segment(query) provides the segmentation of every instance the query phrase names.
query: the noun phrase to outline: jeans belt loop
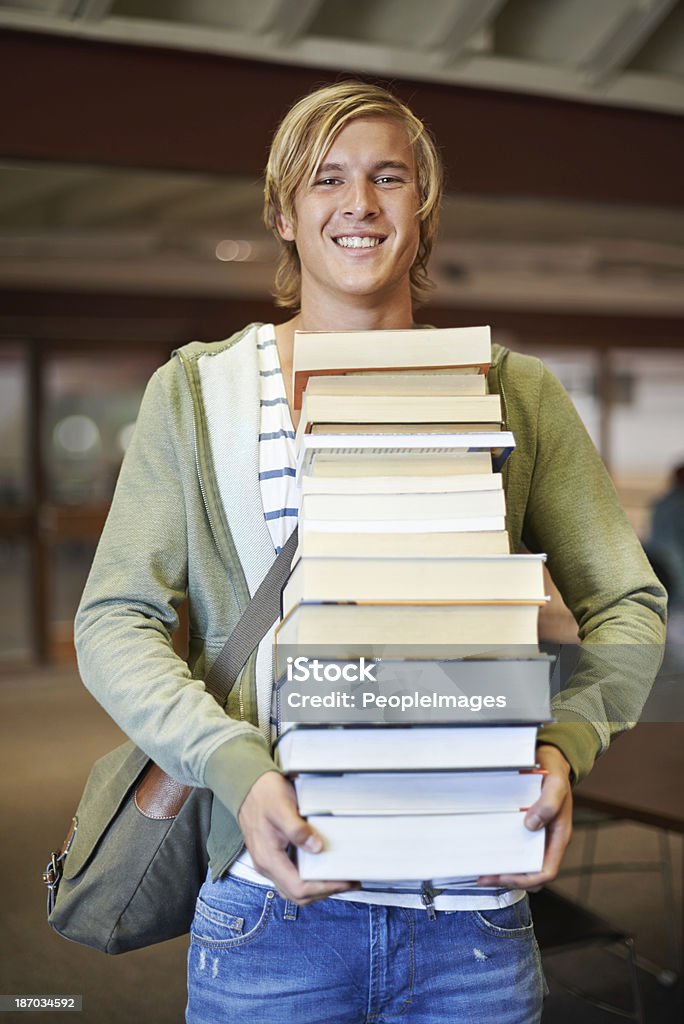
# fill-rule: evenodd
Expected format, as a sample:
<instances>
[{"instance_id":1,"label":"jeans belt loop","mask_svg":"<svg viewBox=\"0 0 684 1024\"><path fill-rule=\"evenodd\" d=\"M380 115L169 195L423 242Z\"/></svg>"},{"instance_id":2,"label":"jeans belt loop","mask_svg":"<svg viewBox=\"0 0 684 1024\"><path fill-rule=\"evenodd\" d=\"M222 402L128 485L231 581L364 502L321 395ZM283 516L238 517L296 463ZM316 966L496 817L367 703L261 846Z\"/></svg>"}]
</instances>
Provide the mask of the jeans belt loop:
<instances>
[{"instance_id":1,"label":"jeans belt loop","mask_svg":"<svg viewBox=\"0 0 684 1024\"><path fill-rule=\"evenodd\" d=\"M285 900L284 916L284 920L289 921L297 921L298 913L299 908L297 904L289 900Z\"/></svg>"}]
</instances>

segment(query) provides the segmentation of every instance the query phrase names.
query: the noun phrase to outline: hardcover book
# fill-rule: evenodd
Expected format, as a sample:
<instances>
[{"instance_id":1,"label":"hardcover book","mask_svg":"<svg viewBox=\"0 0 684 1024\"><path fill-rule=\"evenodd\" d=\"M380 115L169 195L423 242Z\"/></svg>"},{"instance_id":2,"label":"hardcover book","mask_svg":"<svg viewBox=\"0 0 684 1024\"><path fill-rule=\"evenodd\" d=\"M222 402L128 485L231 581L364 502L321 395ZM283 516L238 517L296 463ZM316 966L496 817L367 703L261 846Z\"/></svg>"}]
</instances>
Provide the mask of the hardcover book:
<instances>
[{"instance_id":1,"label":"hardcover book","mask_svg":"<svg viewBox=\"0 0 684 1024\"><path fill-rule=\"evenodd\" d=\"M323 332L295 332L293 367L294 408L300 409L303 392L310 377L318 375L343 375L359 371L373 372L382 371L459 369L485 374L491 363L491 341L489 327L472 327L466 328Z\"/></svg>"}]
</instances>

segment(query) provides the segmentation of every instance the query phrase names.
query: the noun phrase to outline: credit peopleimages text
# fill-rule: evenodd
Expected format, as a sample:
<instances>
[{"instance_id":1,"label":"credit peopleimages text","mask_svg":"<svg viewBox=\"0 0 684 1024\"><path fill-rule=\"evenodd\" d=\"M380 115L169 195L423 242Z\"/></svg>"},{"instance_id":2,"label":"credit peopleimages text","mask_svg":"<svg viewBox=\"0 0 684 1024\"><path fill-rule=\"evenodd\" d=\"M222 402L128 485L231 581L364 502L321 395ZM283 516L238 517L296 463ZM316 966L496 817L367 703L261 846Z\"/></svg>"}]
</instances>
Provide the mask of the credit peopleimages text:
<instances>
[{"instance_id":1,"label":"credit peopleimages text","mask_svg":"<svg viewBox=\"0 0 684 1024\"><path fill-rule=\"evenodd\" d=\"M484 709L507 707L507 696L479 695L449 695L434 693L405 693L386 695L365 692L359 693L360 703L356 699L356 694L345 691L336 691L324 695L318 694L307 694L292 690L287 696L287 706L291 708L364 708L393 709L405 711L417 708L462 709L478 712Z\"/></svg>"}]
</instances>

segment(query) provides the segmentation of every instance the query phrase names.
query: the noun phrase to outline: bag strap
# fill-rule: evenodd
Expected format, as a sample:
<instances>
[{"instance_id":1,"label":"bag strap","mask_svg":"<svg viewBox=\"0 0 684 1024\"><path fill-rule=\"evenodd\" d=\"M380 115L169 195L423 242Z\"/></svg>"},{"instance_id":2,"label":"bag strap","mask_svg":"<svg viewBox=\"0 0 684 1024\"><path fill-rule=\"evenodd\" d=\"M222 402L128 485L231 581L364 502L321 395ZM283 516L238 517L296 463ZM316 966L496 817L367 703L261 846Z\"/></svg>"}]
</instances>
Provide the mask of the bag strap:
<instances>
[{"instance_id":1,"label":"bag strap","mask_svg":"<svg viewBox=\"0 0 684 1024\"><path fill-rule=\"evenodd\" d=\"M296 527L278 554L269 571L241 616L205 679L206 688L223 708L229 693L250 656L279 616L281 590L290 573L291 564L297 545L299 531Z\"/></svg>"}]
</instances>

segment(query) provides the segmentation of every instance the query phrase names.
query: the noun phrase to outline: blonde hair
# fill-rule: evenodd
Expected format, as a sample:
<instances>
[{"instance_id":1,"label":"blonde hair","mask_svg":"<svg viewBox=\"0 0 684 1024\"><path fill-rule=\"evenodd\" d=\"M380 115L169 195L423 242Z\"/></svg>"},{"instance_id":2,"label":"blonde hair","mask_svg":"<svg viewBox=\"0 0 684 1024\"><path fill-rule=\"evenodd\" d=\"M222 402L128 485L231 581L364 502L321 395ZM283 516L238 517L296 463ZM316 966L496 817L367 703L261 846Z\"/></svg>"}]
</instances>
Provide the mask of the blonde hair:
<instances>
[{"instance_id":1,"label":"blonde hair","mask_svg":"<svg viewBox=\"0 0 684 1024\"><path fill-rule=\"evenodd\" d=\"M277 227L278 216L282 215L291 225L296 226L295 195L303 183L311 182L322 160L338 134L351 120L362 117L389 117L399 120L406 128L415 158L419 202L420 236L417 255L410 271L411 296L416 305L422 300L425 292L433 287L428 275L427 266L437 229L443 179L442 163L434 141L423 123L396 97L382 87L351 80L323 87L299 100L287 113L274 136L265 173L264 202L264 222L273 231L279 246L274 289L275 304L288 308L298 308L300 300L301 266L295 243L282 238Z\"/></svg>"}]
</instances>

